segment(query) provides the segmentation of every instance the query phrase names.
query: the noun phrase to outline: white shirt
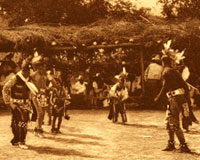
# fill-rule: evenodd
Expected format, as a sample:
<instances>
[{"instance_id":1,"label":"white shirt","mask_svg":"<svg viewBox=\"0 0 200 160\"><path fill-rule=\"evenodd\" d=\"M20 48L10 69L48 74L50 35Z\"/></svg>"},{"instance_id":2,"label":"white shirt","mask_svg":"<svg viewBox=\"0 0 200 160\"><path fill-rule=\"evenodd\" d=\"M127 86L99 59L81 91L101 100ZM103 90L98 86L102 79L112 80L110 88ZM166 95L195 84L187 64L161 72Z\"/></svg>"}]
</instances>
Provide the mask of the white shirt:
<instances>
[{"instance_id":1,"label":"white shirt","mask_svg":"<svg viewBox=\"0 0 200 160\"><path fill-rule=\"evenodd\" d=\"M117 89L117 88L119 84L117 82L111 89L109 93L110 96L112 97L119 98L117 97L122 97L121 101L122 100L123 101L127 99L128 97L128 91L126 87L124 89L118 90Z\"/></svg>"},{"instance_id":2,"label":"white shirt","mask_svg":"<svg viewBox=\"0 0 200 160\"><path fill-rule=\"evenodd\" d=\"M153 79L160 80L161 79L161 75L163 70L163 67L160 65L156 63L151 63L147 68L145 71L145 80L149 79Z\"/></svg>"},{"instance_id":3,"label":"white shirt","mask_svg":"<svg viewBox=\"0 0 200 160\"><path fill-rule=\"evenodd\" d=\"M86 90L86 84L88 83L84 82L83 83L82 85L79 81L75 83L74 87L76 94L80 94L85 92Z\"/></svg>"}]
</instances>

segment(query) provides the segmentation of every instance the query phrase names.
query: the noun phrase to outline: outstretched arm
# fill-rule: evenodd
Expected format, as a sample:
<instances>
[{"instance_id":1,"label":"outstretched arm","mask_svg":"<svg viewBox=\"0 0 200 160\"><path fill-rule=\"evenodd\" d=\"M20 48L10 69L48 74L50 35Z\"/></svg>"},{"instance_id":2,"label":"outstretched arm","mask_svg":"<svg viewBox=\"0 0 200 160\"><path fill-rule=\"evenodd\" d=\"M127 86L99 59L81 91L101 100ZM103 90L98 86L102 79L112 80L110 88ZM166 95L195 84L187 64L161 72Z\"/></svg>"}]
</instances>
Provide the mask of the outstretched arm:
<instances>
[{"instance_id":1,"label":"outstretched arm","mask_svg":"<svg viewBox=\"0 0 200 160\"><path fill-rule=\"evenodd\" d=\"M154 100L155 102L159 101L161 97L162 97L166 94L167 90L166 84L166 80L163 80L162 88L161 89L159 93L155 98Z\"/></svg>"}]
</instances>

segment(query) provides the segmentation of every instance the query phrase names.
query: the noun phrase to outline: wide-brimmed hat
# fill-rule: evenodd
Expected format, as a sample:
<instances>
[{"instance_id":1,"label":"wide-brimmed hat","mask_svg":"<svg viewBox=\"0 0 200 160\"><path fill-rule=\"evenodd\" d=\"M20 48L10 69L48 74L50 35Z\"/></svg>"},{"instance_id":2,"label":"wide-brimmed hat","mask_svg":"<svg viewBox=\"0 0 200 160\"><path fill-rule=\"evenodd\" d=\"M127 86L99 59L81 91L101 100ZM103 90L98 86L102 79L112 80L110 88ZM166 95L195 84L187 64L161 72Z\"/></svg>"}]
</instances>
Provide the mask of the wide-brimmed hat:
<instances>
[{"instance_id":1,"label":"wide-brimmed hat","mask_svg":"<svg viewBox=\"0 0 200 160\"><path fill-rule=\"evenodd\" d=\"M152 57L152 61L160 61L161 60L161 56L158 54L157 54Z\"/></svg>"}]
</instances>

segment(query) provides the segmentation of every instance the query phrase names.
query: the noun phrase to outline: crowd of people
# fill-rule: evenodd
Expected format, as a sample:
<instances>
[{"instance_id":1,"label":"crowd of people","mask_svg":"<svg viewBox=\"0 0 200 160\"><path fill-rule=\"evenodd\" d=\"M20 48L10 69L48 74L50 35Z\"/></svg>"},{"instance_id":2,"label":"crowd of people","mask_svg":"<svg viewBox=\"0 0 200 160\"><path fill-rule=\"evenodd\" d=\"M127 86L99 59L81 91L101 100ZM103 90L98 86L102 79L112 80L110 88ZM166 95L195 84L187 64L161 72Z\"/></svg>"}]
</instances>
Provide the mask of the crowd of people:
<instances>
[{"instance_id":1,"label":"crowd of people","mask_svg":"<svg viewBox=\"0 0 200 160\"><path fill-rule=\"evenodd\" d=\"M84 81L83 76L79 76L77 82L73 86L71 90L63 83L61 76L61 71L57 70L57 71L48 69L47 65L44 61L44 57L38 55L36 56L31 56L23 60L21 67L21 69L8 80L3 87L2 92L3 98L5 103L11 111L12 116L11 127L14 136L10 143L14 146L19 146L20 148L27 149L28 147L26 144L26 139L28 124L31 121L35 122L34 134L39 137L44 137L44 133L43 128L45 113L47 113L48 121L48 125L52 126L51 130L52 134L61 133L60 129L63 117L69 121L70 117L67 113L67 108L72 101L70 93L73 93L73 95L77 95L76 99L78 103L75 105L83 105L86 103L85 99L86 89L88 84ZM116 76L117 83L111 88L106 88L104 83L101 84L98 82L99 78L97 73L92 84L91 97L92 97L90 103L98 108L99 105L102 105L100 97L106 96L107 103L112 104L109 115L109 120L114 118L114 122L117 122L117 118L119 113L121 114L123 123L127 122L127 119L123 102L128 98L128 91L125 85L125 81L126 77L123 74Z\"/></svg>"},{"instance_id":2,"label":"crowd of people","mask_svg":"<svg viewBox=\"0 0 200 160\"><path fill-rule=\"evenodd\" d=\"M43 128L45 112L48 114L48 125L52 126L51 130L52 134L61 133L60 129L63 117L68 120L71 119L67 113L67 108L72 101L70 93L75 93L77 101L76 105L80 105L85 104L85 97L87 90L88 83L84 81L83 76L80 75L77 82L73 86L73 90L64 85L61 78L61 72L47 69L43 56L36 56L27 58L22 62L21 70L14 75L3 87L2 93L5 104L11 109L12 117L11 126L14 137L11 141L12 146L13 145L27 150L26 140L28 121L35 121L35 127L34 132L36 136L44 137ZM174 135L176 135L180 143L180 151L185 152L190 152L184 137L184 135L180 125L180 113L182 116L182 128L189 132L189 126L192 122L199 123L192 110L191 103L191 90L195 90L197 89L188 83L187 82L188 74L189 70L184 65L182 55L174 54L174 52L169 46L163 51L163 55L160 54L153 56L152 61L145 71L145 86L146 90L143 101L145 105L153 106L162 105L166 105L166 127L169 137L168 144L164 151L171 151L175 149ZM126 107L125 103L129 97L128 87L126 85L127 73L125 68L123 68L121 73L115 76L116 83L110 87L104 83L99 83L99 73L96 74L91 85L92 85L92 93L88 93L92 96L90 104L98 107L102 96L110 108L109 110L108 119L112 120L114 123L118 122L118 116L121 115L123 125L127 122ZM33 115L30 117L30 112Z\"/></svg>"}]
</instances>

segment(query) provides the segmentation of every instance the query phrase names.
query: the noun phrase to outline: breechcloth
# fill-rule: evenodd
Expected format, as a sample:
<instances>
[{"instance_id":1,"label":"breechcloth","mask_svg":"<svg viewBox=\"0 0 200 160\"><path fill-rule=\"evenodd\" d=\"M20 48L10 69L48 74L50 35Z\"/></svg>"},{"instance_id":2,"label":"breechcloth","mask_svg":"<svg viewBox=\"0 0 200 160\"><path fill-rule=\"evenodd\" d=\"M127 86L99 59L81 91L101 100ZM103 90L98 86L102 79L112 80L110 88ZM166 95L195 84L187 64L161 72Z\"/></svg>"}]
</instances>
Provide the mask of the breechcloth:
<instances>
[{"instance_id":1,"label":"breechcloth","mask_svg":"<svg viewBox=\"0 0 200 160\"><path fill-rule=\"evenodd\" d=\"M46 96L45 92L39 92L36 96L36 98L39 104L43 107L47 107L48 105L47 94Z\"/></svg>"},{"instance_id":2,"label":"breechcloth","mask_svg":"<svg viewBox=\"0 0 200 160\"><path fill-rule=\"evenodd\" d=\"M12 104L10 105L15 105L16 107L16 108L11 110L12 114L12 118L11 125L12 131L14 135L14 137L11 141L12 145L14 143L20 142L25 143L26 136L27 132L28 123L29 119L29 111L27 110L21 109L19 106L19 104Z\"/></svg>"}]
</instances>

